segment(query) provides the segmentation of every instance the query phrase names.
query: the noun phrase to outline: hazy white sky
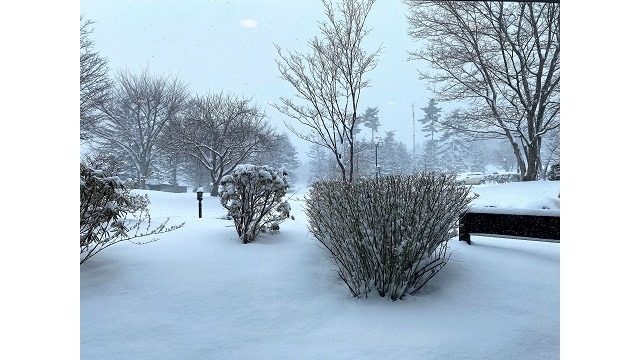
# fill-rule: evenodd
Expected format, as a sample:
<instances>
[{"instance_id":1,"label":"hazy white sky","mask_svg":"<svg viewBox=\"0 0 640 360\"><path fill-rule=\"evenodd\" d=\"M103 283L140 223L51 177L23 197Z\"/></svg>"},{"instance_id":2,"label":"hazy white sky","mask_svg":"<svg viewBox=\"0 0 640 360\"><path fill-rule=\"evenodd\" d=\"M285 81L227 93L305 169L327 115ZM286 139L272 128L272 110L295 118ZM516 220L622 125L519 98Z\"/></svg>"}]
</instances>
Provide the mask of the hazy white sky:
<instances>
[{"instance_id":1,"label":"hazy white sky","mask_svg":"<svg viewBox=\"0 0 640 360\"><path fill-rule=\"evenodd\" d=\"M95 22L92 37L97 51L108 59L112 70L127 68L136 71L148 66L151 72L159 74L177 74L189 84L193 93L229 91L253 98L257 105L264 108L272 124L284 131L283 121L293 122L266 103L282 96L291 97L295 94L292 87L280 78L275 61L278 57L274 44L281 45L284 49L308 52L307 42L319 33L318 22L326 19L322 2L315 0L288 0L284 1L248 0L239 1L225 0L139 0L135 1L115 0L80 0L80 12ZM368 75L372 86L364 91L360 104L360 113L368 107L378 106L381 124L380 137L385 131L396 130L396 138L406 143L411 152L412 146L412 103L415 103L415 120L422 117L421 107L426 106L432 94L426 90L425 82L418 79L417 68L426 66L424 62L407 61L407 51L415 49L420 45L407 36L406 5L399 0L378 0L373 7L367 23L372 30L366 42L372 51L379 46L383 48L377 68ZM421 143L423 137L417 125L416 142ZM307 149L303 147L298 150L302 158ZM292 141L299 145L295 137L291 135Z\"/></svg>"}]
</instances>

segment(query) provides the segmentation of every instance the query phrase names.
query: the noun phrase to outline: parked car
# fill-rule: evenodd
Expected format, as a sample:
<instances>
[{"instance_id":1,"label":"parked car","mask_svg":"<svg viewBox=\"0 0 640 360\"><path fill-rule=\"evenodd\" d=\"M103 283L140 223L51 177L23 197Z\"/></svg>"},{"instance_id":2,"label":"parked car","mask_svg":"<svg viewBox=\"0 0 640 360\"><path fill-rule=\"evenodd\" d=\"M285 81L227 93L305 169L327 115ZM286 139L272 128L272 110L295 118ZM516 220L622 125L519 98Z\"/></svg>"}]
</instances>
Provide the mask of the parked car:
<instances>
[{"instance_id":1,"label":"parked car","mask_svg":"<svg viewBox=\"0 0 640 360\"><path fill-rule=\"evenodd\" d=\"M514 172L495 172L485 176L485 182L490 184L495 183L500 184L513 182L517 182L521 180L521 176L520 173Z\"/></svg>"},{"instance_id":2,"label":"parked car","mask_svg":"<svg viewBox=\"0 0 640 360\"><path fill-rule=\"evenodd\" d=\"M482 172L470 172L468 173L461 173L457 175L456 180L457 183L468 185L473 185L484 184L485 182L485 178Z\"/></svg>"}]
</instances>

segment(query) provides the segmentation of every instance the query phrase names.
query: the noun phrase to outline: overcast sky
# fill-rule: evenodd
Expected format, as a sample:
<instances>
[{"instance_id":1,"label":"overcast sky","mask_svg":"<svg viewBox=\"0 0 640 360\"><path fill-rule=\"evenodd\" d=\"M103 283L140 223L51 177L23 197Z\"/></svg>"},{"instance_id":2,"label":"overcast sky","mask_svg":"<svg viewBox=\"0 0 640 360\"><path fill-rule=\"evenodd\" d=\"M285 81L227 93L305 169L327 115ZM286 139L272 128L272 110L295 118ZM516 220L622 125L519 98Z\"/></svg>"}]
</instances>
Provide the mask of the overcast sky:
<instances>
[{"instance_id":1,"label":"overcast sky","mask_svg":"<svg viewBox=\"0 0 640 360\"><path fill-rule=\"evenodd\" d=\"M285 49L309 53L307 42L319 33L318 22L326 19L321 1L280 0L276 1L256 0L183 0L179 1L163 0L80 0L80 10L84 17L93 21L95 50L108 59L112 71L126 68L133 71L138 71L148 66L152 73L177 75L190 85L192 93L203 94L209 92L229 91L254 99L255 104L264 109L273 125L284 131L283 121L294 122L267 104L282 96L294 97L293 87L280 78L275 61L278 57L274 44L280 45ZM403 141L412 151L412 103L415 103L415 120L423 116L421 109L433 95L426 90L426 83L418 79L417 67L426 67L425 62L407 61L409 50L415 49L420 45L407 36L406 5L399 0L378 0L374 5L367 21L368 27L373 30L365 40L370 52L382 45L378 66L368 75L372 86L364 91L360 104L360 114L368 107L379 106L381 126L379 135L383 137L385 131L396 130L396 139ZM422 142L423 137L417 125L417 143ZM301 147L298 154L303 158L308 148ZM295 144L299 144L294 136L290 135Z\"/></svg>"}]
</instances>

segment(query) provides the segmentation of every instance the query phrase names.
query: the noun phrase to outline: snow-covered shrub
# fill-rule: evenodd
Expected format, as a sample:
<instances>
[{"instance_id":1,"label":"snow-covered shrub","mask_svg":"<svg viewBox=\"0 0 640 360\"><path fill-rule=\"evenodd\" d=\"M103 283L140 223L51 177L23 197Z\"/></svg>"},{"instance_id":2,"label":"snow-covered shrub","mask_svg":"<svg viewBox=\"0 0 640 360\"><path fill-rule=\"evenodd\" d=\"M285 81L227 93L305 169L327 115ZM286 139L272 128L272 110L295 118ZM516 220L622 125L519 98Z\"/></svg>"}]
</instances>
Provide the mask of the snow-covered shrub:
<instances>
[{"instance_id":1,"label":"snow-covered shrub","mask_svg":"<svg viewBox=\"0 0 640 360\"><path fill-rule=\"evenodd\" d=\"M118 176L111 175L110 171L99 169L87 159L87 163L80 162L80 265L84 262L109 246L124 241L132 241L132 239L171 231L182 227L184 223L167 227L169 217L155 229L151 229L151 218L148 210L149 200L147 196L136 195L130 193ZM157 240L153 239L145 243Z\"/></svg>"},{"instance_id":2,"label":"snow-covered shrub","mask_svg":"<svg viewBox=\"0 0 640 360\"><path fill-rule=\"evenodd\" d=\"M521 176L519 173L509 172L504 172L502 173L496 173L485 175L485 179L487 183L494 183L501 184L521 181Z\"/></svg>"},{"instance_id":3,"label":"snow-covered shrub","mask_svg":"<svg viewBox=\"0 0 640 360\"><path fill-rule=\"evenodd\" d=\"M335 262L338 274L354 297L367 296L374 288L380 296L386 296L393 300L400 299L406 294L415 294L445 265L449 258L447 242L454 236L459 215L464 212L475 197L469 195L470 188L455 183L455 175L431 173L413 175L396 175L373 179L365 179L350 183L338 181L319 181L311 185L305 209L309 223L309 230L330 254Z\"/></svg>"},{"instance_id":4,"label":"snow-covered shrub","mask_svg":"<svg viewBox=\"0 0 640 360\"><path fill-rule=\"evenodd\" d=\"M289 187L286 170L276 170L266 165L260 166L248 164L237 165L233 172L221 179L219 192L221 204L227 209L229 217L233 219L238 236L246 244L255 240L259 232L270 230L274 231L279 230L279 225L289 216L290 208L288 201L282 201Z\"/></svg>"}]
</instances>

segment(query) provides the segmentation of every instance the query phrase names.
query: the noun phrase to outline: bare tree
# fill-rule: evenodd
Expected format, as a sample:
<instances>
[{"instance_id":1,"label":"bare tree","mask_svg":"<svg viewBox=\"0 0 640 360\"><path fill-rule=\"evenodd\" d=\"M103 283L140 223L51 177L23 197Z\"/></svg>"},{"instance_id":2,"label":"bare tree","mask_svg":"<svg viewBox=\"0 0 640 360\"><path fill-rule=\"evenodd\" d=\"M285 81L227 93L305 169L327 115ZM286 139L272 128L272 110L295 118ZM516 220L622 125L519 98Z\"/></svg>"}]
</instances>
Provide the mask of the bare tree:
<instances>
[{"instance_id":1,"label":"bare tree","mask_svg":"<svg viewBox=\"0 0 640 360\"><path fill-rule=\"evenodd\" d=\"M95 22L84 18L81 14L80 21L80 139L85 140L89 138L93 129L100 118L97 108L108 99L108 91L112 83L108 76L108 62L106 58L100 56L93 48L94 42L89 38L94 29L90 26Z\"/></svg>"},{"instance_id":2,"label":"bare tree","mask_svg":"<svg viewBox=\"0 0 640 360\"><path fill-rule=\"evenodd\" d=\"M111 100L101 106L104 119L94 131L102 148L121 153L134 168L136 187L142 188L151 174L153 162L160 150L160 140L165 129L170 120L175 118L183 109L188 97L187 86L176 77L172 78L165 76L151 76L146 69L138 75L125 70L117 73L116 83L111 92Z\"/></svg>"},{"instance_id":3,"label":"bare tree","mask_svg":"<svg viewBox=\"0 0 640 360\"><path fill-rule=\"evenodd\" d=\"M191 100L182 122L179 136L175 136L173 146L201 164L208 169L213 185L210 192L211 196L218 196L218 186L222 177L229 174L238 165L257 152L264 151L266 147L274 137L274 132L264 120L265 116L263 112L251 103L251 99L244 98L221 92L197 96Z\"/></svg>"},{"instance_id":4,"label":"bare tree","mask_svg":"<svg viewBox=\"0 0 640 360\"><path fill-rule=\"evenodd\" d=\"M547 180L547 174L551 165L560 163L560 130L556 129L550 133L548 140L546 143L545 149L542 150L545 154L544 166L541 170L542 177Z\"/></svg>"},{"instance_id":5,"label":"bare tree","mask_svg":"<svg viewBox=\"0 0 640 360\"><path fill-rule=\"evenodd\" d=\"M432 89L442 101L466 101L470 106L461 113L460 121L449 124L453 128L468 133L477 138L508 138L524 181L537 179L541 167L540 154L543 139L547 133L559 127L560 57L560 3L476 1L472 2L405 0L410 7L409 21L411 37L427 41L423 48L411 53L411 59L426 60L434 70L429 73L421 73L421 77L431 81Z\"/></svg>"},{"instance_id":6,"label":"bare tree","mask_svg":"<svg viewBox=\"0 0 640 360\"><path fill-rule=\"evenodd\" d=\"M280 97L282 104L273 104L276 109L308 128L309 132L300 131L289 125L289 129L300 138L327 148L332 154L340 169L343 181L353 181L354 163L355 132L361 91L370 84L364 77L367 72L375 68L380 48L369 54L362 47L363 40L371 31L365 28L365 21L375 0L343 0L335 7L327 0L323 0L328 21L318 24L323 38L314 37L309 43L311 50L309 54L287 51L286 55L281 46L275 45L281 60L276 60L282 78L294 87L299 103L289 98Z\"/></svg>"}]
</instances>

